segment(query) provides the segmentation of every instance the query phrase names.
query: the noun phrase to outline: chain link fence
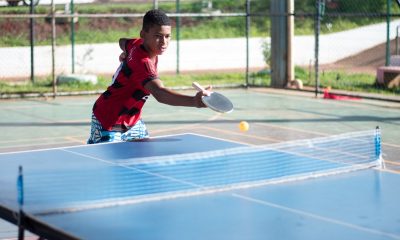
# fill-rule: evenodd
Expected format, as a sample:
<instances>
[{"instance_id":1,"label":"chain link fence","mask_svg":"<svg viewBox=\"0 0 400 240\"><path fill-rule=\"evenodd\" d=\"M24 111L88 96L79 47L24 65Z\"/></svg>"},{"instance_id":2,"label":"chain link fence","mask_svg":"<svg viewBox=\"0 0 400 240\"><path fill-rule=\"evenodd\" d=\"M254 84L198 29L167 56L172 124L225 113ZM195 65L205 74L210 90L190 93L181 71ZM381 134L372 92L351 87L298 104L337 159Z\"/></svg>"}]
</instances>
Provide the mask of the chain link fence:
<instances>
[{"instance_id":1,"label":"chain link fence","mask_svg":"<svg viewBox=\"0 0 400 240\"><path fill-rule=\"evenodd\" d=\"M271 60L270 17L275 14L270 11L270 1L260 0L157 0L131 0L123 2L115 2L104 0L96 3L79 4L71 2L56 5L53 12L50 4L35 6L31 15L29 6L7 7L0 7L0 26L2 30L0 38L0 81L35 81L52 78L61 74L93 74L99 76L111 76L119 64L118 59L120 52L117 42L120 37L138 37L141 26L141 18L147 10L154 7L166 11L173 21L173 40L166 54L160 57L159 70L161 74L204 73L236 73L243 74L243 81L238 84L270 86L270 70ZM285 14L284 18L293 14L295 24L293 42L293 60L295 67L295 78L303 81L303 86L316 89L329 87L350 90L365 90L365 86L376 87L377 68L396 64L397 32L399 8L393 0L294 0L294 12ZM399 88L395 86L393 92L399 94ZM211 84L219 84L217 79Z\"/></svg>"},{"instance_id":2,"label":"chain link fence","mask_svg":"<svg viewBox=\"0 0 400 240\"><path fill-rule=\"evenodd\" d=\"M397 64L390 59L396 59L396 29L400 23L398 19L399 7L395 1L387 0L354 0L348 1L332 0L311 1L296 1L296 37L302 39L302 44L300 40L295 42L297 51L295 58L307 53L300 53L301 45L313 51L308 57L296 61L296 65L302 67L302 71L298 71L305 85L324 88L331 88L361 91L377 91L388 86L384 84L376 83L377 70L383 67ZM314 24L314 41L305 34L300 31ZM399 93L398 85L391 89L395 93ZM319 28L315 27L319 22ZM311 2L315 4L312 8ZM317 68L315 66L317 60Z\"/></svg>"}]
</instances>

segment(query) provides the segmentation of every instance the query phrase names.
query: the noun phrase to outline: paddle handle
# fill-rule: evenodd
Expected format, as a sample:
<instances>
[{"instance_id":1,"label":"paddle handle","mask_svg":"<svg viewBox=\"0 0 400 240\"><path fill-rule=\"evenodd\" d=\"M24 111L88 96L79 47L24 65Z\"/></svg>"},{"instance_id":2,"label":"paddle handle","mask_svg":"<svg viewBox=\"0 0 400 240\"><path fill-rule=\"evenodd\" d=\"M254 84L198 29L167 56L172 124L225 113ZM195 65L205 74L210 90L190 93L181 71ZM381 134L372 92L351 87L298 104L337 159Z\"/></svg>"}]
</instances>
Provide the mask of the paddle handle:
<instances>
[{"instance_id":1,"label":"paddle handle","mask_svg":"<svg viewBox=\"0 0 400 240\"><path fill-rule=\"evenodd\" d=\"M193 82L192 85L197 91L204 91L205 89L197 82Z\"/></svg>"}]
</instances>

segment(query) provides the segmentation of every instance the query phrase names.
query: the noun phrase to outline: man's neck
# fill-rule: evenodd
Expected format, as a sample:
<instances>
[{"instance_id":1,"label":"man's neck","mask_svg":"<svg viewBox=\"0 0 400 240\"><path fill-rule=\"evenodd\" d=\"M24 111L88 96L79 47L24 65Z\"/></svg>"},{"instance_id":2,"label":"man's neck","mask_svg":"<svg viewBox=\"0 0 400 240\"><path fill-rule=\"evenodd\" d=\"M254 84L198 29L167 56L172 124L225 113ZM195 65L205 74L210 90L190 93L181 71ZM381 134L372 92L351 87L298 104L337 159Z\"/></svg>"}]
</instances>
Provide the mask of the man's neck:
<instances>
[{"instance_id":1,"label":"man's neck","mask_svg":"<svg viewBox=\"0 0 400 240\"><path fill-rule=\"evenodd\" d=\"M155 61L157 56L157 55L152 54L152 52L143 44L142 43L140 47L145 51L148 53L149 57L152 61Z\"/></svg>"}]
</instances>

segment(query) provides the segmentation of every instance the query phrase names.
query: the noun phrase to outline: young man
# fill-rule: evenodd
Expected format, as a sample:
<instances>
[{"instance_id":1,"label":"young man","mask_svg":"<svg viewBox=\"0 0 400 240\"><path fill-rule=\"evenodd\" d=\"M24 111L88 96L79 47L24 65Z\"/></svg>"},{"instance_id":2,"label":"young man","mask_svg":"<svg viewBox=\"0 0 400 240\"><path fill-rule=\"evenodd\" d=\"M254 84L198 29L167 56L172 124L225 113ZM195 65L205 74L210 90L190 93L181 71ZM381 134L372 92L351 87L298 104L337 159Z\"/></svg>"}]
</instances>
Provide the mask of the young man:
<instances>
[{"instance_id":1,"label":"young man","mask_svg":"<svg viewBox=\"0 0 400 240\"><path fill-rule=\"evenodd\" d=\"M162 82L158 76L157 70L158 56L162 54L168 47L171 36L171 26L170 21L164 12L157 10L150 10L145 15L143 19L143 24L139 39L120 39L119 44L123 52L119 58L122 62L113 77L113 82L102 95L98 98L93 107L92 121L91 126L91 132L88 142L90 144L103 142L122 141L129 141L147 138L149 137L146 127L141 118L142 109L149 95L153 95L158 102L174 106L207 107L201 102L201 97L208 94L208 91L199 92L194 96L189 96L181 94L164 87Z\"/></svg>"}]
</instances>

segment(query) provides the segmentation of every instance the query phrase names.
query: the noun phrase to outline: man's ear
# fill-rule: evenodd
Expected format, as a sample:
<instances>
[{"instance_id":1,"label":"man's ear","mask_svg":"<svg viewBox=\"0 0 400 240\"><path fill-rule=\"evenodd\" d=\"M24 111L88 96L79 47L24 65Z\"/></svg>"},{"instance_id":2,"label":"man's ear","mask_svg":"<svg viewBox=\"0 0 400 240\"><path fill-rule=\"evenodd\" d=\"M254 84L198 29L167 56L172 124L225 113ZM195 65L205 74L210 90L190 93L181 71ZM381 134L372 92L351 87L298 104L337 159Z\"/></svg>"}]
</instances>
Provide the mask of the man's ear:
<instances>
[{"instance_id":1,"label":"man's ear","mask_svg":"<svg viewBox=\"0 0 400 240\"><path fill-rule=\"evenodd\" d=\"M144 38L144 32L143 28L140 32L140 37L143 38Z\"/></svg>"}]
</instances>

